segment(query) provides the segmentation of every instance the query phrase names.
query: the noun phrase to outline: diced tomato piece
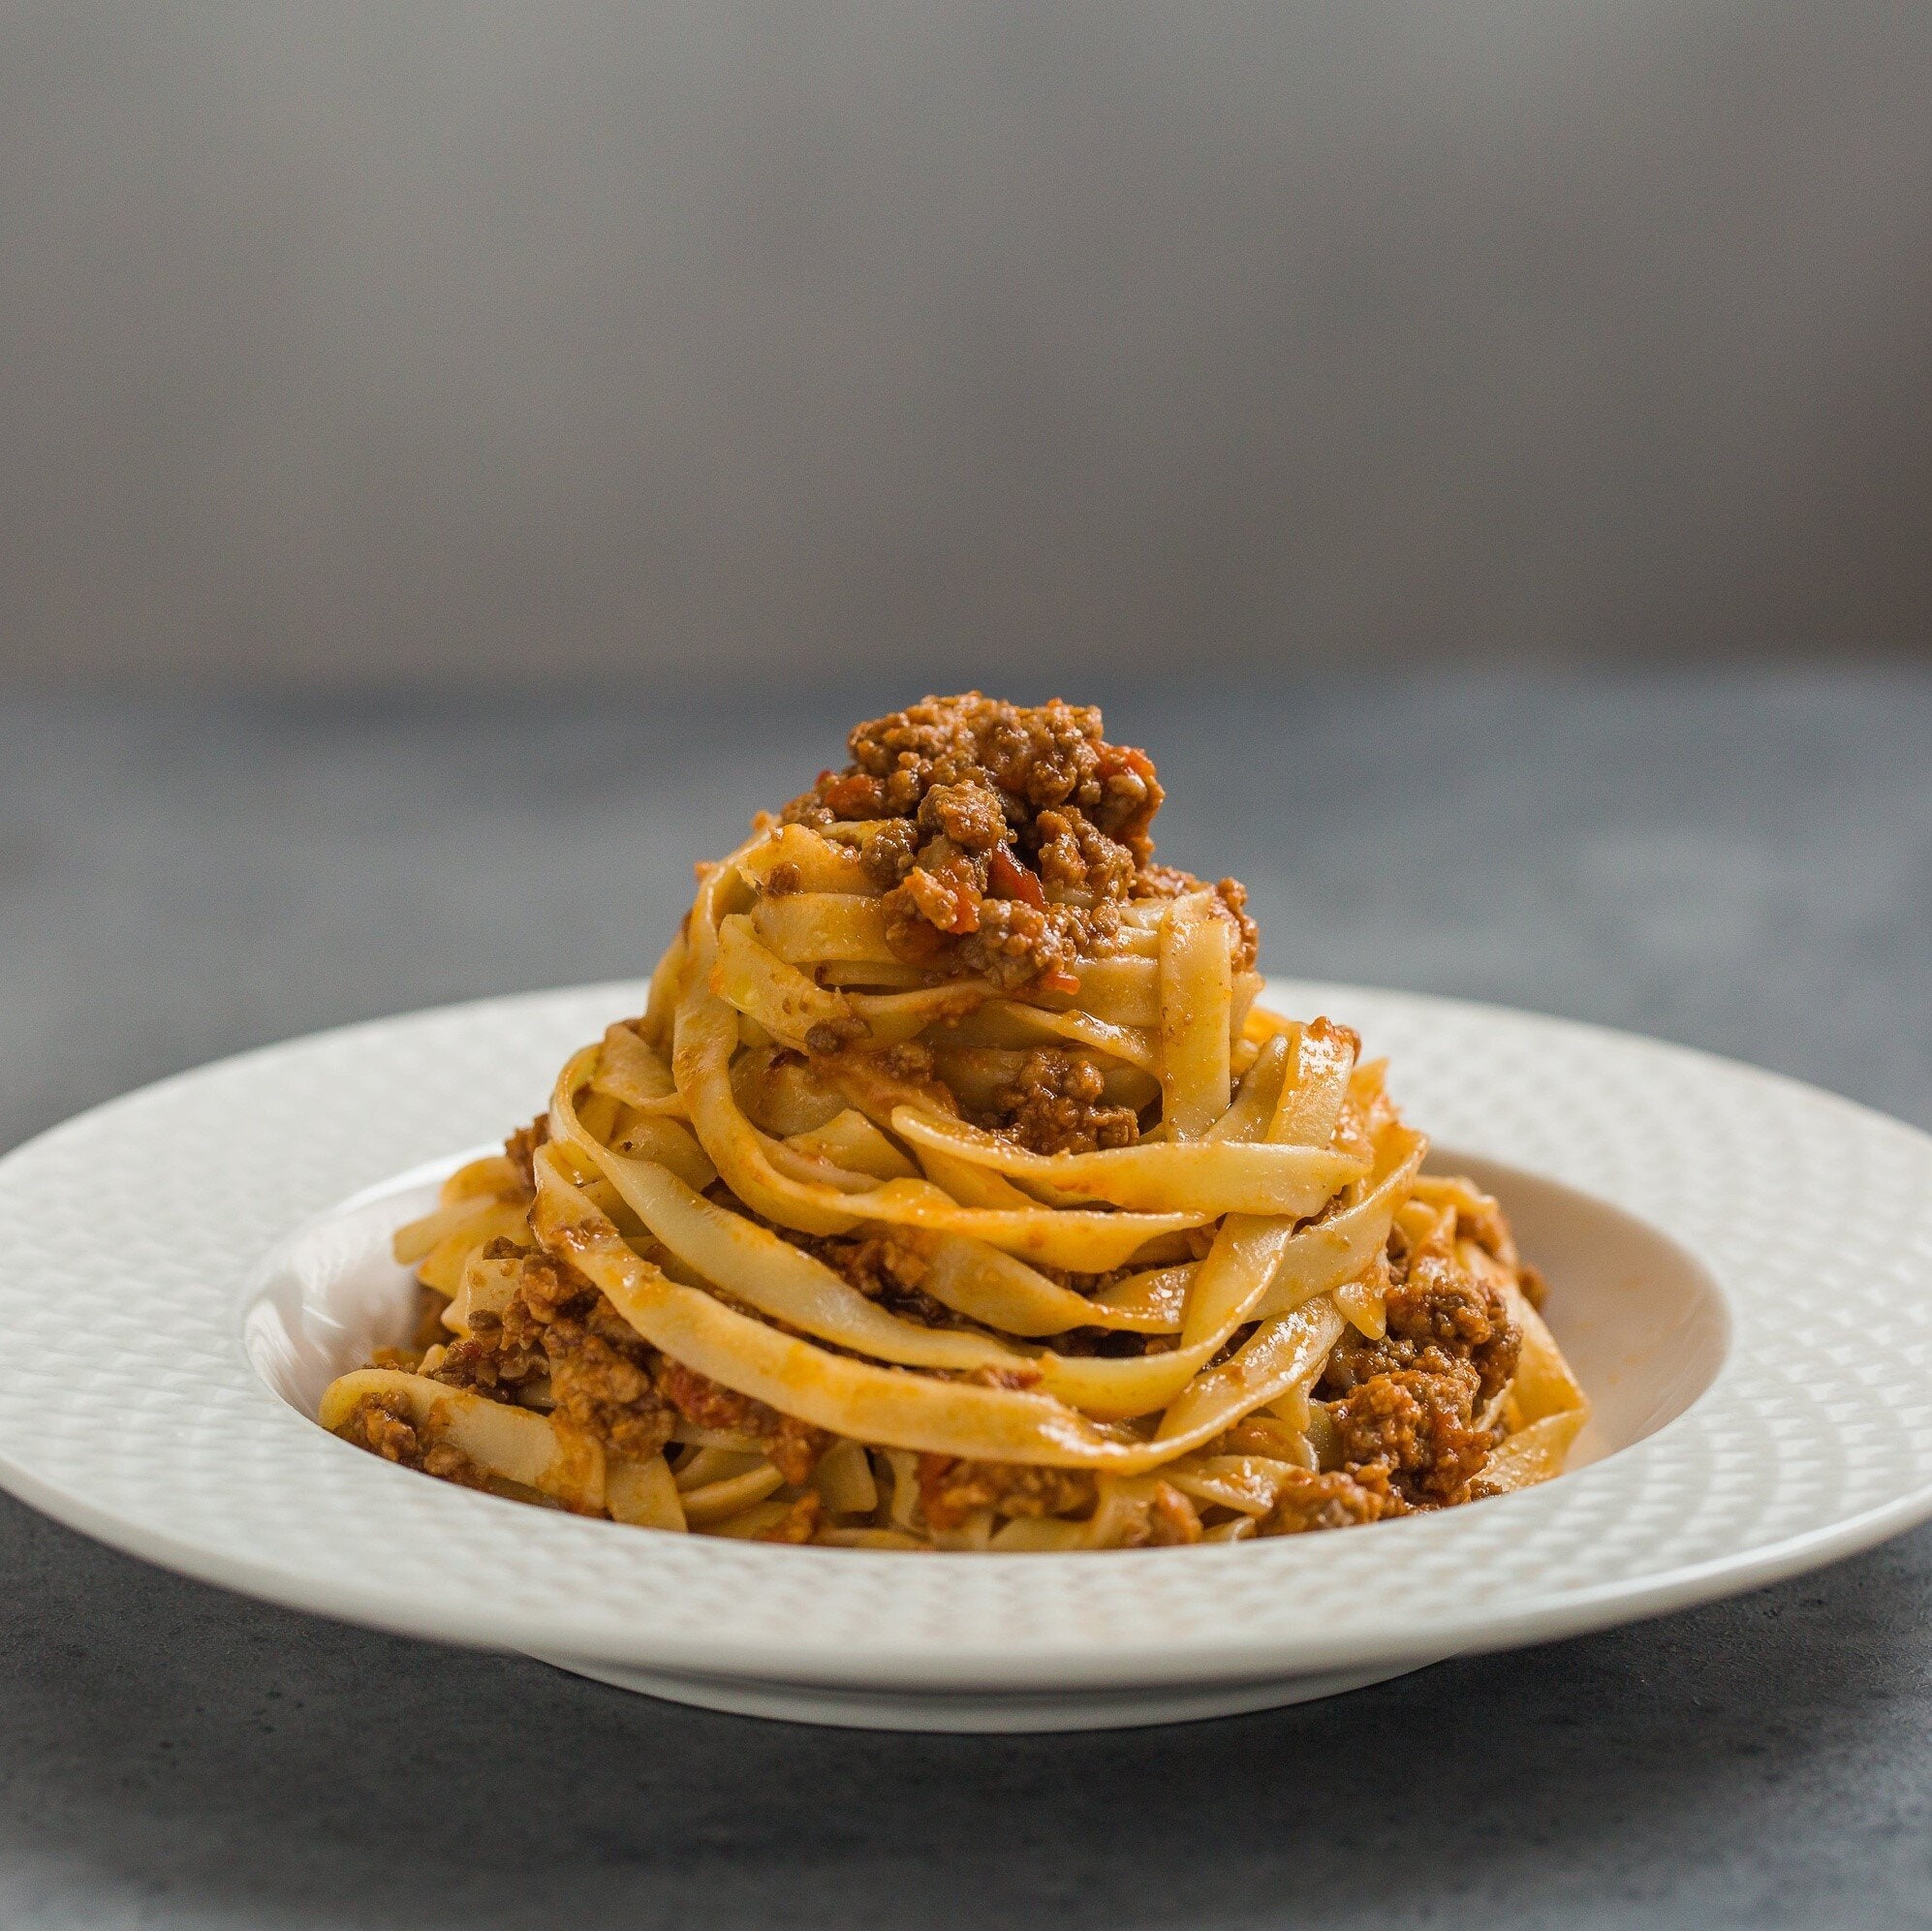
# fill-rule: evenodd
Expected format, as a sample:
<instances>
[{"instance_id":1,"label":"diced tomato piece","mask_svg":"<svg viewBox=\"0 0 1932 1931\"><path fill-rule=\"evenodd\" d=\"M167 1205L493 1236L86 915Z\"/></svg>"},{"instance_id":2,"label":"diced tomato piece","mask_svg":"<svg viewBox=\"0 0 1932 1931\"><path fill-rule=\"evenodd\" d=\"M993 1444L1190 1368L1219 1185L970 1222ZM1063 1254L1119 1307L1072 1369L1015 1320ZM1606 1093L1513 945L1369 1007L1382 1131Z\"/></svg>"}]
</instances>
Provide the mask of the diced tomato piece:
<instances>
[{"instance_id":1,"label":"diced tomato piece","mask_svg":"<svg viewBox=\"0 0 1932 1931\"><path fill-rule=\"evenodd\" d=\"M1018 900L1044 911L1046 902L1043 885L1038 875L1014 857L1005 846L998 846L991 853L988 863L988 883L992 895L1012 900Z\"/></svg>"},{"instance_id":2,"label":"diced tomato piece","mask_svg":"<svg viewBox=\"0 0 1932 1931\"><path fill-rule=\"evenodd\" d=\"M878 780L862 773L834 779L824 792L825 803L835 813L846 820L867 820L883 816L883 790Z\"/></svg>"}]
</instances>

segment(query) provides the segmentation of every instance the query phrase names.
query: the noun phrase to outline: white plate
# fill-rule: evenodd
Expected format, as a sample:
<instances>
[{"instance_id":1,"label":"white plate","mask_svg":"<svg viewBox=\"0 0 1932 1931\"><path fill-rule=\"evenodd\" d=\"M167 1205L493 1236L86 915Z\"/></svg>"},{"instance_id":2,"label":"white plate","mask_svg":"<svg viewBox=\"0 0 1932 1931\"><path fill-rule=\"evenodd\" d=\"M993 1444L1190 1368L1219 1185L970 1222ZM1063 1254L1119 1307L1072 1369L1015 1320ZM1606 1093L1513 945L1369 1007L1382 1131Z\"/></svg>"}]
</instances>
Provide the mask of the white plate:
<instances>
[{"instance_id":1,"label":"white plate","mask_svg":"<svg viewBox=\"0 0 1932 1931\"><path fill-rule=\"evenodd\" d=\"M1150 1722L1269 1706L1354 1686L1457 1653L1535 1642L1734 1593L1854 1552L1932 1514L1932 1138L1827 1094L1685 1049L1528 1014L1389 992L1281 982L1272 991L1282 1009L1347 1019L1393 1062L1391 1086L1408 1115L1503 1195L1527 1253L1552 1276L1552 1323L1598 1406L1573 1473L1542 1489L1367 1529L1234 1545L1060 1556L902 1555L670 1537L538 1510L424 1479L327 1437L297 1406L361 1353L400 1295L384 1241L454 1156L536 1112L565 1053L641 1002L639 986L600 986L445 1009L292 1043L161 1083L71 1122L0 1161L1 1484L73 1526L171 1568L297 1607L440 1639L522 1651L627 1687L723 1708L837 1723L937 1729L1044 1729Z\"/></svg>"}]
</instances>

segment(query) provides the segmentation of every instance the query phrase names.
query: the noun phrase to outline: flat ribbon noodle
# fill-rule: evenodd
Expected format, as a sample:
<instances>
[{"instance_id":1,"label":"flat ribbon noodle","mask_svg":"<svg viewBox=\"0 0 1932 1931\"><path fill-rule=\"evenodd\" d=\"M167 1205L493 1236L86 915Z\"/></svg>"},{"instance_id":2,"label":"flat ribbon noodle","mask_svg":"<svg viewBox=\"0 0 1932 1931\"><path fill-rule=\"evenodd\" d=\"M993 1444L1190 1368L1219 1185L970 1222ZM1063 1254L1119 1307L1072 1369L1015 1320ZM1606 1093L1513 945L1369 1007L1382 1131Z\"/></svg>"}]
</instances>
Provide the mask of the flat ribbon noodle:
<instances>
[{"instance_id":1,"label":"flat ribbon noodle","mask_svg":"<svg viewBox=\"0 0 1932 1931\"><path fill-rule=\"evenodd\" d=\"M597 1286L640 1337L695 1371L815 1426L884 1447L979 1459L1140 1474L1157 1467L1225 1430L1228 1389L1187 1429L1145 1442L1104 1427L1050 1394L981 1386L837 1355L732 1310L703 1290L678 1285L636 1253L565 1171L557 1148L545 1145L537 1155L538 1197L531 1220L545 1249L566 1259ZM1283 1318L1296 1334L1314 1333L1324 1302ZM1277 1342L1268 1361L1279 1369L1293 1351ZM1087 1362L1091 1367L1134 1367L1138 1362Z\"/></svg>"},{"instance_id":2,"label":"flat ribbon noodle","mask_svg":"<svg viewBox=\"0 0 1932 1931\"><path fill-rule=\"evenodd\" d=\"M749 915L754 933L769 950L788 962L891 962L894 956L888 939L885 914L881 900L835 892L803 892L762 897Z\"/></svg>"},{"instance_id":3,"label":"flat ribbon noodle","mask_svg":"<svg viewBox=\"0 0 1932 1931\"><path fill-rule=\"evenodd\" d=\"M406 1407L417 1428L433 1431L438 1442L455 1448L490 1474L544 1493L581 1512L599 1512L605 1506L606 1457L598 1441L563 1421L401 1370L374 1368L354 1371L337 1379L326 1389L317 1415L322 1426L334 1433L366 1396Z\"/></svg>"},{"instance_id":4,"label":"flat ribbon noodle","mask_svg":"<svg viewBox=\"0 0 1932 1931\"><path fill-rule=\"evenodd\" d=\"M1208 1219L1230 1211L1301 1218L1315 1211L1364 1169L1354 1157L1318 1147L1266 1141L1206 1140L1180 1145L1147 1144L1080 1153L1046 1155L1030 1152L981 1129L900 1106L891 1114L890 1127L904 1139L998 1171L1014 1180L1046 1187L1070 1200L1104 1200L1141 1211L1194 1213Z\"/></svg>"},{"instance_id":5,"label":"flat ribbon noodle","mask_svg":"<svg viewBox=\"0 0 1932 1931\"><path fill-rule=\"evenodd\" d=\"M1208 1216L1198 1213L1058 1213L1040 1209L1004 1211L962 1206L928 1181L894 1180L863 1194L841 1195L833 1189L791 1178L775 1167L764 1139L738 1109L731 1094L728 1064L737 1038L735 1016L724 1001L700 989L679 1008L672 1065L700 1141L733 1192L758 1213L810 1233L846 1234L864 1220L961 1233L1053 1266L1109 1272L1156 1236L1200 1225Z\"/></svg>"},{"instance_id":6,"label":"flat ribbon noodle","mask_svg":"<svg viewBox=\"0 0 1932 1931\"><path fill-rule=\"evenodd\" d=\"M1231 1213L1222 1223L1209 1253L1195 1273L1182 1326L1183 1351L1212 1350L1227 1340L1257 1307L1287 1257L1295 1233L1293 1220ZM1355 1051L1353 1036L1338 1028L1324 1029L1319 1024L1302 1030L1294 1044L1295 1061L1266 1133L1267 1139L1315 1130L1331 1103L1338 1115Z\"/></svg>"},{"instance_id":7,"label":"flat ribbon noodle","mask_svg":"<svg viewBox=\"0 0 1932 1931\"><path fill-rule=\"evenodd\" d=\"M1161 932L1159 959L1159 1020L1163 1051L1164 1121L1175 1143L1200 1137L1228 1107L1231 1084L1230 1063L1232 994L1229 922L1215 912L1213 894L1199 890L1171 900Z\"/></svg>"},{"instance_id":8,"label":"flat ribbon noodle","mask_svg":"<svg viewBox=\"0 0 1932 1931\"><path fill-rule=\"evenodd\" d=\"M1253 1312L1260 1319L1282 1313L1319 1294L1329 1293L1361 1272L1386 1244L1393 1216L1428 1149L1425 1137L1410 1129L1392 1126L1383 1135L1373 1185L1360 1200L1297 1229L1285 1244L1264 1293Z\"/></svg>"},{"instance_id":9,"label":"flat ribbon noodle","mask_svg":"<svg viewBox=\"0 0 1932 1931\"><path fill-rule=\"evenodd\" d=\"M903 1321L877 1306L826 1264L777 1234L702 1198L661 1165L615 1154L582 1130L563 1081L550 1109L554 1138L582 1148L657 1239L701 1275L760 1311L823 1339L886 1361L962 1370L1026 1367L1028 1355L989 1338Z\"/></svg>"},{"instance_id":10,"label":"flat ribbon noodle","mask_svg":"<svg viewBox=\"0 0 1932 1931\"><path fill-rule=\"evenodd\" d=\"M1135 1310L1114 1308L1097 1296L1091 1299L1054 1282L1013 1256L965 1236L944 1234L934 1237L923 1251L927 1265L918 1284L922 1291L953 1310L1005 1332L1026 1336L1048 1336L1086 1326L1128 1329L1145 1328L1145 1319Z\"/></svg>"}]
</instances>

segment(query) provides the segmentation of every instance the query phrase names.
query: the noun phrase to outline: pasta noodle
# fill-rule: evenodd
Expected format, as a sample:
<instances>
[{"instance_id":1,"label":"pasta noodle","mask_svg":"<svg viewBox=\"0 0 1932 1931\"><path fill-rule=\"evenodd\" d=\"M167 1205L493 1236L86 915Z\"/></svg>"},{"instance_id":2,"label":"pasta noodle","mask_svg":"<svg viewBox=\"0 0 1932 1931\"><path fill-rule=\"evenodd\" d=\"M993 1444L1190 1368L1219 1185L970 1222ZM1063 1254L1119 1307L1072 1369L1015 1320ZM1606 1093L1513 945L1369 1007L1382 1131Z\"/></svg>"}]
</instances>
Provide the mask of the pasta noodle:
<instances>
[{"instance_id":1,"label":"pasta noodle","mask_svg":"<svg viewBox=\"0 0 1932 1931\"><path fill-rule=\"evenodd\" d=\"M570 1057L539 1120L450 1177L435 1209L394 1236L424 1291L421 1331L326 1390L322 1425L388 1460L501 1495L669 1532L882 1549L1013 1552L1231 1541L1360 1524L1505 1492L1559 1474L1588 1403L1539 1312L1542 1281L1518 1256L1500 1206L1466 1180L1422 1174L1426 1140L1403 1122L1353 1031L1324 1017L1298 1023L1257 1006L1256 932L1237 883L1211 886L1154 862L1150 827L1163 792L1145 754L1106 741L1098 712L1059 702L1026 710L972 695L927 701L854 731L850 759L701 875L695 904L654 973L646 1011Z\"/></svg>"}]
</instances>

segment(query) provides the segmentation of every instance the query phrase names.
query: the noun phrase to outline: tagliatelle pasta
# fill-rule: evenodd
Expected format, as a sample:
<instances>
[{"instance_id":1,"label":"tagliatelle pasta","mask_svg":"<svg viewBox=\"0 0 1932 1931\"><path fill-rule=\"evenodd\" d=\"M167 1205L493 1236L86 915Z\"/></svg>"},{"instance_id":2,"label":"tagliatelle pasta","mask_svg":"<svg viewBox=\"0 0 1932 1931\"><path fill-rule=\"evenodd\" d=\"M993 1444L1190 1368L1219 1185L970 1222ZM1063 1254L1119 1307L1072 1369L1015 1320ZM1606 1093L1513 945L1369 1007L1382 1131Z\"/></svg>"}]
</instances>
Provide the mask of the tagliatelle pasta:
<instances>
[{"instance_id":1,"label":"tagliatelle pasta","mask_svg":"<svg viewBox=\"0 0 1932 1931\"><path fill-rule=\"evenodd\" d=\"M1145 754L1106 742L1097 711L1057 703L1027 710L973 696L928 701L853 732L850 759L701 876L693 908L653 976L647 1010L571 1056L540 1119L449 1179L436 1209L395 1235L425 1294L421 1331L326 1390L321 1423L386 1459L495 1493L660 1530L855 1547L1039 1551L1221 1541L1343 1526L1463 1503L1557 1475L1588 1404L1540 1314L1541 1280L1518 1257L1500 1206L1466 1181L1421 1173L1426 1141L1404 1122L1348 1027L1263 1011L1244 892L1156 865L1149 829L1163 793Z\"/></svg>"}]
</instances>

